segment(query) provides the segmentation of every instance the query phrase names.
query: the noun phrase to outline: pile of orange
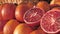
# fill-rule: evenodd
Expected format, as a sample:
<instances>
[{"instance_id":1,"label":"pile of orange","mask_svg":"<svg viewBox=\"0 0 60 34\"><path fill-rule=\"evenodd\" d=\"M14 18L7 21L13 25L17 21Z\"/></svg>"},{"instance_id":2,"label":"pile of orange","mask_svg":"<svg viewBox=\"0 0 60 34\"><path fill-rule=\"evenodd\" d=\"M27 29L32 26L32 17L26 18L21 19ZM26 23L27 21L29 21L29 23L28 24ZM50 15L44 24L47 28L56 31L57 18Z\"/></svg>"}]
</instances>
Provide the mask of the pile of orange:
<instances>
[{"instance_id":1,"label":"pile of orange","mask_svg":"<svg viewBox=\"0 0 60 34\"><path fill-rule=\"evenodd\" d=\"M28 2L28 3L22 3L18 5L17 3L16 5L14 3L4 3L4 4L0 4L0 34L50 34L50 33L46 33L40 28L40 25L38 27L31 28L30 26L28 26L28 24L25 23L23 19L23 16L25 12L35 6L44 10L46 13L48 10L52 9L53 7L54 9L59 9L58 7L59 7L59 4L55 6L55 4L54 3L49 4L48 2L45 1L39 1L39 2L37 2L35 5L33 2ZM33 29L36 28L36 29ZM46 6L48 6L46 7ZM52 6L53 5L53 6ZM55 7L55 8L54 7ZM57 7L57 8L56 7Z\"/></svg>"}]
</instances>

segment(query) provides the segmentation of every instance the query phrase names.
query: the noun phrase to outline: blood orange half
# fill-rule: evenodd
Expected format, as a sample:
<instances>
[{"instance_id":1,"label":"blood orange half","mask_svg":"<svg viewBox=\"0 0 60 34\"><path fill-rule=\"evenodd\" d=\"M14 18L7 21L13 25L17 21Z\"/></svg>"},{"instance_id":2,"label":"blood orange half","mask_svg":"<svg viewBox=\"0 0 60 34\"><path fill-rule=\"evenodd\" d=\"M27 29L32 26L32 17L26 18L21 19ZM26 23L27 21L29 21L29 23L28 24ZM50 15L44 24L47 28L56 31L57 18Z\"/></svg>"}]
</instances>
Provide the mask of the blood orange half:
<instances>
[{"instance_id":1,"label":"blood orange half","mask_svg":"<svg viewBox=\"0 0 60 34\"><path fill-rule=\"evenodd\" d=\"M34 6L34 7L29 10L25 12L23 19L24 19L25 23L29 24L31 26L35 26L39 25L39 22L44 13L44 10L41 9Z\"/></svg>"},{"instance_id":2,"label":"blood orange half","mask_svg":"<svg viewBox=\"0 0 60 34\"><path fill-rule=\"evenodd\" d=\"M58 10L54 9L56 10L51 10L49 11L45 14L43 16L41 20L41 24L40 22L41 27L43 30L44 31L47 33L55 33L59 32L60 28L60 10Z\"/></svg>"}]
</instances>

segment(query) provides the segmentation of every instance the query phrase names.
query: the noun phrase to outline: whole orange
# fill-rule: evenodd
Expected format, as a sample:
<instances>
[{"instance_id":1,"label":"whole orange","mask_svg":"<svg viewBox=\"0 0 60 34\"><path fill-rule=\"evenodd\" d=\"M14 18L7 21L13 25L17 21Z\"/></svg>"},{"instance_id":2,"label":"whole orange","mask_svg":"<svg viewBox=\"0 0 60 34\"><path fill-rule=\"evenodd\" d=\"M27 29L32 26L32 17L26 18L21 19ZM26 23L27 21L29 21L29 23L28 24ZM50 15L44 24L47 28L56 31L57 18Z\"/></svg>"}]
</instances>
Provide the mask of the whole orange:
<instances>
[{"instance_id":1,"label":"whole orange","mask_svg":"<svg viewBox=\"0 0 60 34\"><path fill-rule=\"evenodd\" d=\"M36 6L39 8L41 8L45 10L46 11L50 10L50 5L45 1L42 1L38 2Z\"/></svg>"},{"instance_id":2,"label":"whole orange","mask_svg":"<svg viewBox=\"0 0 60 34\"><path fill-rule=\"evenodd\" d=\"M13 34L13 32L15 28L19 23L20 22L18 22L14 19L12 19L8 21L5 25L3 29L3 33L6 34Z\"/></svg>"},{"instance_id":3,"label":"whole orange","mask_svg":"<svg viewBox=\"0 0 60 34\"><path fill-rule=\"evenodd\" d=\"M11 3L5 3L3 6L2 10L1 11L2 16L3 20L9 20L15 18L15 11L16 5L15 5Z\"/></svg>"},{"instance_id":4,"label":"whole orange","mask_svg":"<svg viewBox=\"0 0 60 34\"><path fill-rule=\"evenodd\" d=\"M13 34L31 34L29 33L33 31L32 30L28 25L24 24L19 24L15 29Z\"/></svg>"}]
</instances>

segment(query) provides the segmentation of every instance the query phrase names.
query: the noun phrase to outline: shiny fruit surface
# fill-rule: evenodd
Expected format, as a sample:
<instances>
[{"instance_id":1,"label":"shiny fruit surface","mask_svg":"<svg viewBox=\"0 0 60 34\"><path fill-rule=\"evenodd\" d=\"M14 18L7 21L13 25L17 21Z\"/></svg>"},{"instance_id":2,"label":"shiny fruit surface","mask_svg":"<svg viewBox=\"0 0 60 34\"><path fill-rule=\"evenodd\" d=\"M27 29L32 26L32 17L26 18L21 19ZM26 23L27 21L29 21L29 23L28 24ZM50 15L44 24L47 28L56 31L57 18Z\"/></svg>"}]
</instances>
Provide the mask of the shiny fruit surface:
<instances>
[{"instance_id":1,"label":"shiny fruit surface","mask_svg":"<svg viewBox=\"0 0 60 34\"><path fill-rule=\"evenodd\" d=\"M36 6L39 8L41 8L46 11L50 10L50 4L49 6L48 2L44 1L39 1L41 2L38 2Z\"/></svg>"},{"instance_id":2,"label":"shiny fruit surface","mask_svg":"<svg viewBox=\"0 0 60 34\"><path fill-rule=\"evenodd\" d=\"M31 31L32 33L32 29L28 26L27 25L22 23L23 24L19 24L15 29L13 34L30 34Z\"/></svg>"},{"instance_id":3,"label":"shiny fruit surface","mask_svg":"<svg viewBox=\"0 0 60 34\"><path fill-rule=\"evenodd\" d=\"M13 34L13 32L15 28L19 23L20 22L18 22L14 19L12 19L8 21L5 25L3 29L3 33L6 34Z\"/></svg>"},{"instance_id":4,"label":"shiny fruit surface","mask_svg":"<svg viewBox=\"0 0 60 34\"><path fill-rule=\"evenodd\" d=\"M60 0L53 0L49 3L51 4L49 5L54 4L60 5Z\"/></svg>"},{"instance_id":5,"label":"shiny fruit surface","mask_svg":"<svg viewBox=\"0 0 60 34\"><path fill-rule=\"evenodd\" d=\"M14 4L10 3L6 3L6 5L5 3L2 9L2 12L1 12L3 20L7 20L15 18L15 10L16 6Z\"/></svg>"},{"instance_id":6,"label":"shiny fruit surface","mask_svg":"<svg viewBox=\"0 0 60 34\"><path fill-rule=\"evenodd\" d=\"M23 22L24 22L23 17L24 13L30 8L25 4L21 4L16 7L15 16L18 21Z\"/></svg>"}]
</instances>

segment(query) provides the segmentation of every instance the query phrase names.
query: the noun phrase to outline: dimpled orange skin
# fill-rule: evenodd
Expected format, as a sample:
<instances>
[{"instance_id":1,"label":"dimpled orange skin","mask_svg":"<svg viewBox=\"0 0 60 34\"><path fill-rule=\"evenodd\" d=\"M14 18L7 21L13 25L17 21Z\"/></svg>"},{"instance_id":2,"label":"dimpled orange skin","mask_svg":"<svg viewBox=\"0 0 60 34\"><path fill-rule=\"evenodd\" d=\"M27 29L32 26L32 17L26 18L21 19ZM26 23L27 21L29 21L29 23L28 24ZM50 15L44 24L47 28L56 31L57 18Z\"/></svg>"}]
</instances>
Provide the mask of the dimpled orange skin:
<instances>
[{"instance_id":1,"label":"dimpled orange skin","mask_svg":"<svg viewBox=\"0 0 60 34\"><path fill-rule=\"evenodd\" d=\"M29 7L25 4L21 4L16 7L15 16L18 21L23 22L24 22L23 17L24 13L28 10L29 10Z\"/></svg>"},{"instance_id":2,"label":"dimpled orange skin","mask_svg":"<svg viewBox=\"0 0 60 34\"><path fill-rule=\"evenodd\" d=\"M46 34L41 28L40 30L36 30L31 32L30 34Z\"/></svg>"},{"instance_id":3,"label":"dimpled orange skin","mask_svg":"<svg viewBox=\"0 0 60 34\"><path fill-rule=\"evenodd\" d=\"M3 33L6 34L13 34L13 32L15 28L19 23L20 22L18 22L14 19L12 19L8 21L5 25L3 29Z\"/></svg>"},{"instance_id":4,"label":"dimpled orange skin","mask_svg":"<svg viewBox=\"0 0 60 34\"><path fill-rule=\"evenodd\" d=\"M32 29L27 25L22 23L23 24L19 24L15 29L13 34L30 34L31 31L32 33Z\"/></svg>"},{"instance_id":5,"label":"dimpled orange skin","mask_svg":"<svg viewBox=\"0 0 60 34\"><path fill-rule=\"evenodd\" d=\"M36 6L39 8L41 8L45 10L46 11L50 10L50 5L45 1L42 1L38 2Z\"/></svg>"},{"instance_id":6,"label":"dimpled orange skin","mask_svg":"<svg viewBox=\"0 0 60 34\"><path fill-rule=\"evenodd\" d=\"M3 20L7 20L12 19L15 17L15 12L14 14L16 6L14 4L10 3L5 3L3 6L1 13L2 15Z\"/></svg>"}]
</instances>

